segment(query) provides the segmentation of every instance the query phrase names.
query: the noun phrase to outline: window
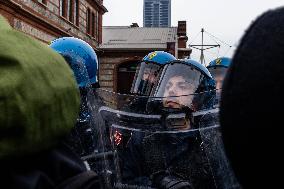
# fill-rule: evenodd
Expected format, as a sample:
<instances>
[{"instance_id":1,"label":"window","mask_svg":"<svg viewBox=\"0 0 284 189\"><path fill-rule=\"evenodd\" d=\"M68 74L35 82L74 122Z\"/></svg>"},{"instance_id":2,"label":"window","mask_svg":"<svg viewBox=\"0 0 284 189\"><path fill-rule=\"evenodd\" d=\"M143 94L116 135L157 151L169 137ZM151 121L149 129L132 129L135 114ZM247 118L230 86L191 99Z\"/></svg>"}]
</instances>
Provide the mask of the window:
<instances>
[{"instance_id":1,"label":"window","mask_svg":"<svg viewBox=\"0 0 284 189\"><path fill-rule=\"evenodd\" d=\"M87 33L89 34L97 40L98 40L99 34L99 12L97 10L91 11L89 7L87 10Z\"/></svg>"},{"instance_id":2,"label":"window","mask_svg":"<svg viewBox=\"0 0 284 189\"><path fill-rule=\"evenodd\" d=\"M64 17L74 24L78 25L79 3L79 1L77 0L60 0L60 16Z\"/></svg>"},{"instance_id":3,"label":"window","mask_svg":"<svg viewBox=\"0 0 284 189\"><path fill-rule=\"evenodd\" d=\"M96 30L95 25L95 15L93 11L92 14L92 21L91 19L92 25L92 30L91 34L94 38L95 34L95 28Z\"/></svg>"},{"instance_id":4,"label":"window","mask_svg":"<svg viewBox=\"0 0 284 189\"><path fill-rule=\"evenodd\" d=\"M86 14L87 22L87 33L90 34L91 34L91 12L89 8L87 10L87 16Z\"/></svg>"}]
</instances>

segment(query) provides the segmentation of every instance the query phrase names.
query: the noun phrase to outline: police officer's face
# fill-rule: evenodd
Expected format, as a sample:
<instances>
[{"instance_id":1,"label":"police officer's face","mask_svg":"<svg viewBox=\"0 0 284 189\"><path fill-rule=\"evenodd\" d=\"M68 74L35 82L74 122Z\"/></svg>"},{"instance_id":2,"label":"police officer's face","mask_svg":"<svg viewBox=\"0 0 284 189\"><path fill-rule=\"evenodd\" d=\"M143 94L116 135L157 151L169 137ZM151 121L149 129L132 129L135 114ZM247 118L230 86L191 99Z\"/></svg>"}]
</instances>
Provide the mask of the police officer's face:
<instances>
[{"instance_id":1,"label":"police officer's face","mask_svg":"<svg viewBox=\"0 0 284 189\"><path fill-rule=\"evenodd\" d=\"M221 67L214 69L210 70L213 77L216 83L216 86L217 94L221 93L221 92L223 81L225 77L227 70L227 68L222 67L220 68Z\"/></svg>"},{"instance_id":2,"label":"police officer's face","mask_svg":"<svg viewBox=\"0 0 284 189\"><path fill-rule=\"evenodd\" d=\"M195 90L195 86L191 83L187 81L181 76L175 76L171 78L170 78L165 87L165 91L163 96L167 98L164 98L163 103L164 107L174 108L178 109L182 107L183 106L190 106L191 103L193 98L193 94Z\"/></svg>"},{"instance_id":3,"label":"police officer's face","mask_svg":"<svg viewBox=\"0 0 284 189\"><path fill-rule=\"evenodd\" d=\"M149 81L150 83L154 83L156 78L155 74L151 70L146 68L144 71L143 78L144 81Z\"/></svg>"},{"instance_id":4,"label":"police officer's face","mask_svg":"<svg viewBox=\"0 0 284 189\"><path fill-rule=\"evenodd\" d=\"M214 78L216 82L216 93L218 97L220 97L222 88L222 86L224 78L225 75L223 74L219 74L214 77Z\"/></svg>"},{"instance_id":5,"label":"police officer's face","mask_svg":"<svg viewBox=\"0 0 284 189\"><path fill-rule=\"evenodd\" d=\"M222 88L223 80L224 80L224 76L220 75L216 75L218 76L214 76L216 77L214 78L216 82L216 89L219 90Z\"/></svg>"}]
</instances>

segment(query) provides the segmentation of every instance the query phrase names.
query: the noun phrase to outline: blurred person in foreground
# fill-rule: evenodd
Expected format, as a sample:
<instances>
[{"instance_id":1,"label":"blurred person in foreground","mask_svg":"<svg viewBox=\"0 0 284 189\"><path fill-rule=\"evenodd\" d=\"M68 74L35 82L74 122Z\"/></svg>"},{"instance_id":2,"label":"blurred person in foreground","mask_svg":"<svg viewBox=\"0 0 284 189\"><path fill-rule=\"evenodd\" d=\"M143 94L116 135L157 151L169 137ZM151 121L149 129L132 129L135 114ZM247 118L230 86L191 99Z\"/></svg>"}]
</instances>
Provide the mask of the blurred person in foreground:
<instances>
[{"instance_id":1,"label":"blurred person in foreground","mask_svg":"<svg viewBox=\"0 0 284 189\"><path fill-rule=\"evenodd\" d=\"M2 185L8 188L100 188L99 179L96 173L87 170L83 162L71 149L65 142L66 137L70 134L70 130L74 127L79 110L79 93L73 73L61 56L54 52L46 45L11 28L4 18L0 16L0 115L0 127L1 131L0 142L0 157L1 177Z\"/></svg>"},{"instance_id":2,"label":"blurred person in foreground","mask_svg":"<svg viewBox=\"0 0 284 189\"><path fill-rule=\"evenodd\" d=\"M267 11L255 20L247 30L241 41L239 46L236 51L224 82L221 96L220 113L220 120L226 152L237 177L243 188L279 188L283 183L280 177L283 170L282 139L283 111L284 103L283 98L284 74L284 24L284 7L273 10Z\"/></svg>"}]
</instances>

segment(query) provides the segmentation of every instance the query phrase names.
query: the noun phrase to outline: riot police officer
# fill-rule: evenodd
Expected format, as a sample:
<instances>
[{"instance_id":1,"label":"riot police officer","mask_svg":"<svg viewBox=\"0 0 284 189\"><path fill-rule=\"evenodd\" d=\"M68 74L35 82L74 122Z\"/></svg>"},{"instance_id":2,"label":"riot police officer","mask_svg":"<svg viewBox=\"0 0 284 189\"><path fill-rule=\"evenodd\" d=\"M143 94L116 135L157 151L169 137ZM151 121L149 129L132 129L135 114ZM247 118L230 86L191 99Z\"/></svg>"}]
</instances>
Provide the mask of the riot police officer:
<instances>
[{"instance_id":1,"label":"riot police officer","mask_svg":"<svg viewBox=\"0 0 284 189\"><path fill-rule=\"evenodd\" d=\"M231 59L227 57L220 57L210 62L207 68L216 82L216 104L218 104L220 100L220 98L222 87L223 81L227 72L228 69L231 63Z\"/></svg>"},{"instance_id":2,"label":"riot police officer","mask_svg":"<svg viewBox=\"0 0 284 189\"><path fill-rule=\"evenodd\" d=\"M96 76L98 64L97 56L94 50L89 44L82 40L77 38L71 37L64 37L53 40L49 46L64 57L64 58L72 69L76 78L79 89L80 89L81 101L80 111L76 126L72 133L72 137L70 137L70 144L73 149L77 153L81 156L85 156L90 154L97 150L98 131L96 129L95 124L93 119L92 121L92 115L93 107L90 106L90 101L94 99L94 95L92 89L98 86L97 76Z\"/></svg>"},{"instance_id":3,"label":"riot police officer","mask_svg":"<svg viewBox=\"0 0 284 189\"><path fill-rule=\"evenodd\" d=\"M146 109L146 105L148 100L148 96L149 96L153 87L156 83L157 82L159 73L164 65L167 63L176 59L174 56L169 53L162 51L154 51L145 56L139 65L136 70L136 73L134 79L132 83L131 94L133 94L140 97L131 99L131 103L124 107L125 110L135 111L136 112L145 113Z\"/></svg>"},{"instance_id":4,"label":"riot police officer","mask_svg":"<svg viewBox=\"0 0 284 189\"><path fill-rule=\"evenodd\" d=\"M122 183L147 186L159 188L215 188L213 176L210 170L210 165L202 148L202 143L198 129L198 124L194 123L192 112L211 108L215 98L215 83L207 69L199 63L192 60L184 60L180 61L172 61L164 66L156 86L153 89L151 95L148 100L147 110L152 120L154 114L160 115L160 121L147 127L142 126L138 132L134 132L124 152L120 157L122 160L121 167Z\"/></svg>"},{"instance_id":5,"label":"riot police officer","mask_svg":"<svg viewBox=\"0 0 284 189\"><path fill-rule=\"evenodd\" d=\"M141 62L137 68L135 76L132 85L131 92L132 94L136 94L142 96L149 96L152 89L154 85L157 80L160 69L167 63L176 59L174 56L169 53L162 51L153 51L144 57Z\"/></svg>"},{"instance_id":6,"label":"riot police officer","mask_svg":"<svg viewBox=\"0 0 284 189\"><path fill-rule=\"evenodd\" d=\"M136 70L135 76L132 85L131 92L130 90L131 95L127 96L130 102L128 103L122 103L123 105L122 110L130 112L142 113L146 113L146 105L148 100L148 96L149 96L153 87L156 83L158 79L160 71L165 64L176 59L174 56L167 52L161 51L153 51L146 55L139 64ZM116 145L127 143L127 142L131 135L131 131L128 131L119 129L115 129L112 133L116 141Z\"/></svg>"}]
</instances>

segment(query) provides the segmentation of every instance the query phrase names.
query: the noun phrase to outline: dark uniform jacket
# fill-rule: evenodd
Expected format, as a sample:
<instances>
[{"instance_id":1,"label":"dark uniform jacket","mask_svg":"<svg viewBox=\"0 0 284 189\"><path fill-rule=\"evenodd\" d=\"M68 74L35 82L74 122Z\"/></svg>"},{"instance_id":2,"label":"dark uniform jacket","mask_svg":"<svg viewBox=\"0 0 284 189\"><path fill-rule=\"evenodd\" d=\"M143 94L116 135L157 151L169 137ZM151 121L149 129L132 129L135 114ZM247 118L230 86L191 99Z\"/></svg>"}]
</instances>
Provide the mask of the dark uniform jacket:
<instances>
[{"instance_id":1,"label":"dark uniform jacket","mask_svg":"<svg viewBox=\"0 0 284 189\"><path fill-rule=\"evenodd\" d=\"M123 182L138 185L146 185L159 186L159 182L161 181L161 174L165 177L170 175L176 179L189 181L193 188L215 188L213 177L211 174L209 163L203 150L199 134L190 132L192 133L172 134L148 134L150 135L139 133L133 134L130 142L123 154L121 154L122 164L122 174ZM154 176L159 174L159 178Z\"/></svg>"},{"instance_id":2,"label":"dark uniform jacket","mask_svg":"<svg viewBox=\"0 0 284 189\"><path fill-rule=\"evenodd\" d=\"M33 156L21 157L13 159L6 160L1 162L1 176L2 186L5 186L7 188L38 189L61 188L59 189L68 188L82 188L86 189L93 188L100 188L100 182L98 177L95 173L91 171L87 171L85 166L82 160L75 154L65 144L61 144L52 150L46 151L39 154Z\"/></svg>"}]
</instances>

